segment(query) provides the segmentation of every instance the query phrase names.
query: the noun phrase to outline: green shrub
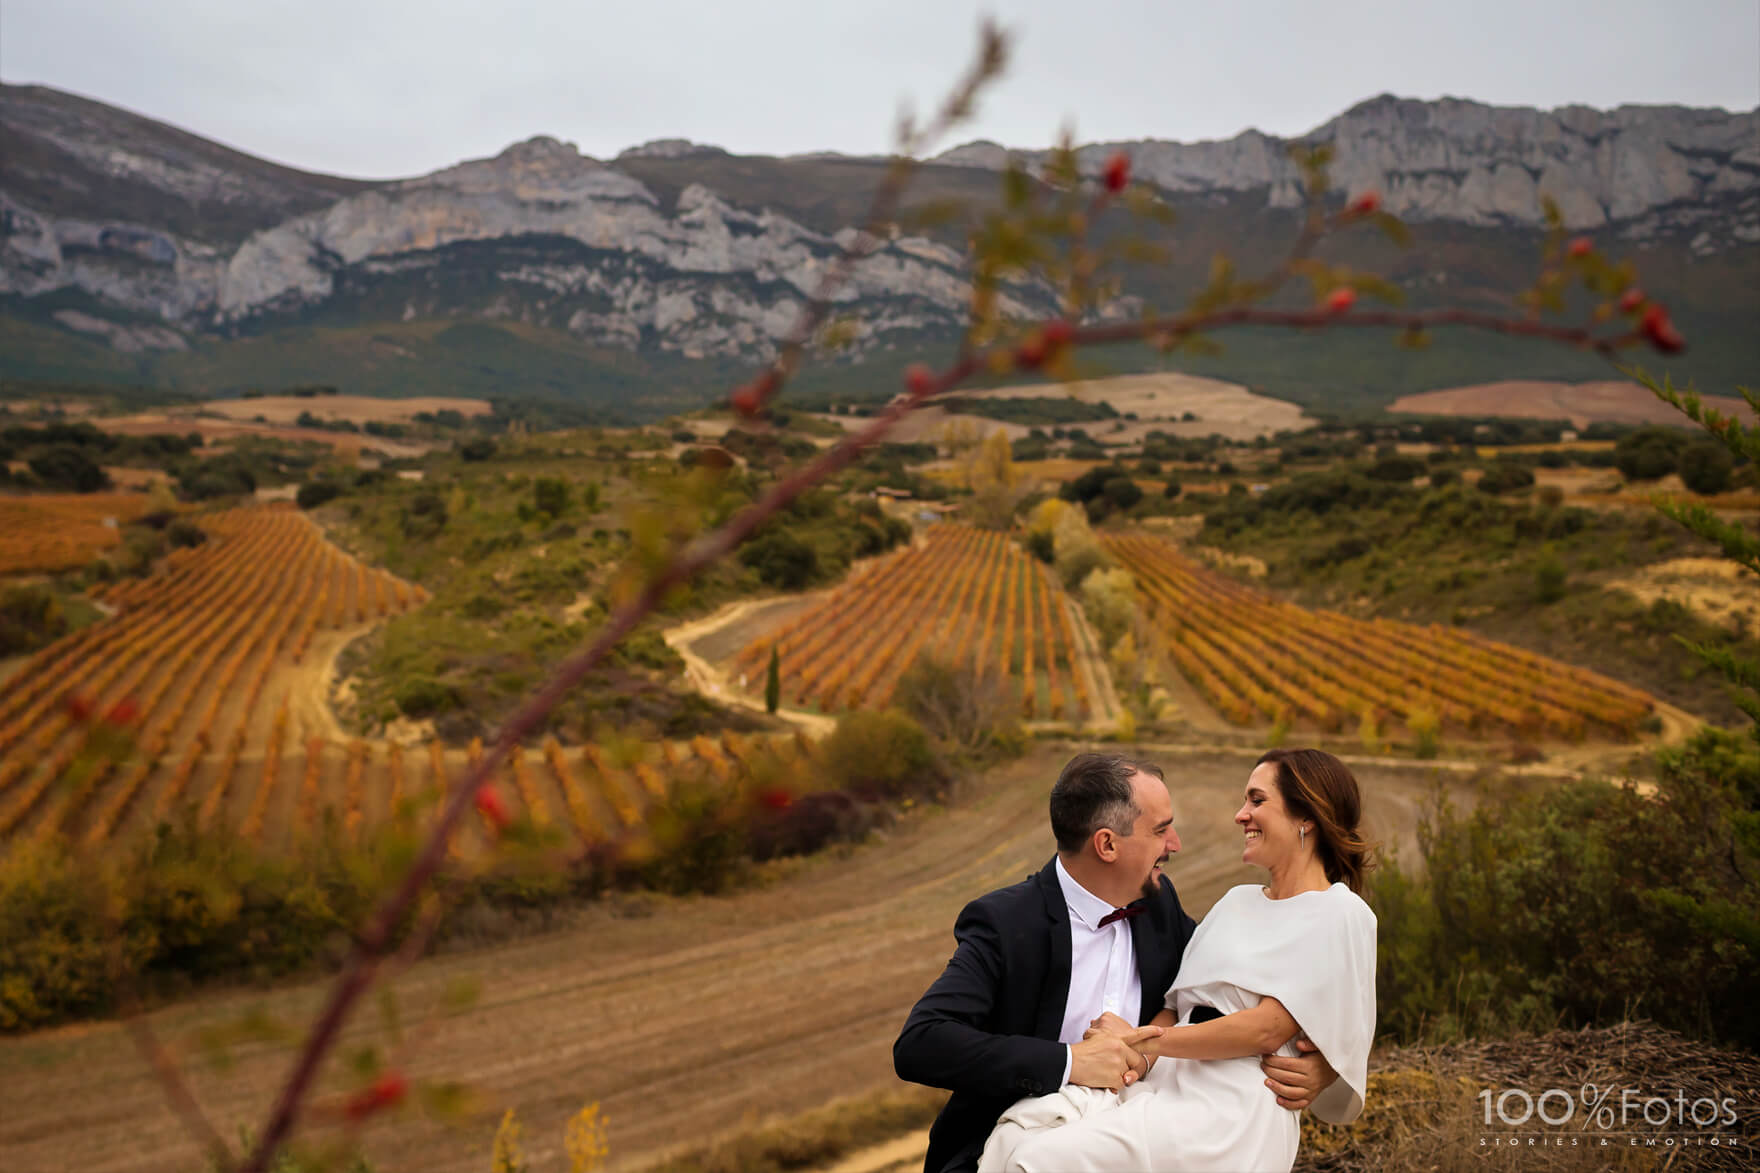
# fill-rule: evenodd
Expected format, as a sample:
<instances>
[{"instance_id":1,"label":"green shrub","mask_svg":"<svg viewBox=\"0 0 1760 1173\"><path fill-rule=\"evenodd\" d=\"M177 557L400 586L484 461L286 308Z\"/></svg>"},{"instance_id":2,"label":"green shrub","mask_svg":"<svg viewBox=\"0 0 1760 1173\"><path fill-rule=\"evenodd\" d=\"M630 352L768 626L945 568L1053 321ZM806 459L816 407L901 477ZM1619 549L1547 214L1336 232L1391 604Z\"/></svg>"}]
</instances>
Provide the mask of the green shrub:
<instances>
[{"instance_id":1,"label":"green shrub","mask_svg":"<svg viewBox=\"0 0 1760 1173\"><path fill-rule=\"evenodd\" d=\"M901 711L891 709L879 712L857 711L843 714L832 734L822 743L820 754L824 776L832 787L870 798L896 798L937 793L948 779L924 728Z\"/></svg>"},{"instance_id":2,"label":"green shrub","mask_svg":"<svg viewBox=\"0 0 1760 1173\"><path fill-rule=\"evenodd\" d=\"M1375 872L1370 896L1379 918L1378 1011L1381 1030L1407 1040L1504 1034L1539 1025L1595 1026L1637 1014L1689 1035L1760 1047L1760 999L1755 996L1760 959L1760 755L1749 740L1710 728L1684 746L1657 752L1660 779L1655 796L1593 780L1549 785L1529 792L1498 788L1466 816L1439 801L1419 826L1420 865L1409 869L1395 861Z\"/></svg>"},{"instance_id":3,"label":"green shrub","mask_svg":"<svg viewBox=\"0 0 1760 1173\"><path fill-rule=\"evenodd\" d=\"M306 510L318 507L339 495L340 489L336 482L320 480L304 483L297 489L295 500L299 509Z\"/></svg>"},{"instance_id":4,"label":"green shrub","mask_svg":"<svg viewBox=\"0 0 1760 1173\"><path fill-rule=\"evenodd\" d=\"M1677 470L1686 488L1694 493L1707 495L1725 492L1730 487L1734 465L1734 460L1728 448L1717 440L1705 437L1682 447L1678 462Z\"/></svg>"},{"instance_id":5,"label":"green shrub","mask_svg":"<svg viewBox=\"0 0 1760 1173\"><path fill-rule=\"evenodd\" d=\"M68 631L69 621L59 600L51 590L39 584L7 587L0 595L0 657L17 655L36 650L59 638Z\"/></svg>"},{"instance_id":6,"label":"green shrub","mask_svg":"<svg viewBox=\"0 0 1760 1173\"><path fill-rule=\"evenodd\" d=\"M770 529L740 547L738 556L741 563L755 570L764 584L783 590L799 590L810 584L818 570L818 558L815 549L784 529Z\"/></svg>"},{"instance_id":7,"label":"green shrub","mask_svg":"<svg viewBox=\"0 0 1760 1173\"><path fill-rule=\"evenodd\" d=\"M451 687L439 681L429 678L418 678L403 683L395 690L394 699L398 707L406 716L418 719L435 715L451 708L457 703L457 696Z\"/></svg>"},{"instance_id":8,"label":"green shrub","mask_svg":"<svg viewBox=\"0 0 1760 1173\"><path fill-rule=\"evenodd\" d=\"M1614 447L1614 464L1628 481L1654 480L1675 471L1682 452L1688 445L1689 436L1679 429L1652 425L1638 429L1620 438Z\"/></svg>"},{"instance_id":9,"label":"green shrub","mask_svg":"<svg viewBox=\"0 0 1760 1173\"><path fill-rule=\"evenodd\" d=\"M1503 494L1531 487L1535 482L1535 476L1530 468L1512 461L1500 459L1494 462L1485 470L1478 483L1479 491L1491 494Z\"/></svg>"}]
</instances>

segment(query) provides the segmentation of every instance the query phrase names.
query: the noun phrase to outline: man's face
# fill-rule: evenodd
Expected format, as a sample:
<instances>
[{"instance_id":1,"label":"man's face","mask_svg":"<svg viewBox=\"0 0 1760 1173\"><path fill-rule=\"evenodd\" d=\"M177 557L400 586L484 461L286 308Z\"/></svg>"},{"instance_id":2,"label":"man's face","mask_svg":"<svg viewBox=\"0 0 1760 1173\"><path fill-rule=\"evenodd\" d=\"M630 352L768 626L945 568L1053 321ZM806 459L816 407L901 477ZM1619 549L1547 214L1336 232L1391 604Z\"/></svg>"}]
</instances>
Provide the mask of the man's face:
<instances>
[{"instance_id":1,"label":"man's face","mask_svg":"<svg viewBox=\"0 0 1760 1173\"><path fill-rule=\"evenodd\" d=\"M1134 879L1139 877L1143 895L1152 895L1157 892L1165 861L1180 848L1180 841L1173 825L1172 803L1165 783L1149 774L1138 772L1132 776L1133 796L1139 812L1129 836L1117 839L1118 855L1114 864Z\"/></svg>"}]
</instances>

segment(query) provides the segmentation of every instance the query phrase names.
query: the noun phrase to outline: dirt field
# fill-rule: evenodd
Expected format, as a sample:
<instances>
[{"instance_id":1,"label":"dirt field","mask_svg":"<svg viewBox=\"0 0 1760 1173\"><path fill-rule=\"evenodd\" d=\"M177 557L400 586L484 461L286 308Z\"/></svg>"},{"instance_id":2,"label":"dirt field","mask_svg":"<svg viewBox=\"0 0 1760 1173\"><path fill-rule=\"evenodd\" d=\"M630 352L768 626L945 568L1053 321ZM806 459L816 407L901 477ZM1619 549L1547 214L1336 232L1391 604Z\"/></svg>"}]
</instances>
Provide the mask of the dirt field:
<instances>
[{"instance_id":1,"label":"dirt field","mask_svg":"<svg viewBox=\"0 0 1760 1173\"><path fill-rule=\"evenodd\" d=\"M1713 623L1727 626L1744 625L1750 630L1760 629L1760 585L1753 574L1732 562L1716 558L1683 558L1650 565L1631 575L1605 584L1611 589L1624 590L1648 605L1660 598L1671 599Z\"/></svg>"},{"instance_id":2,"label":"dirt field","mask_svg":"<svg viewBox=\"0 0 1760 1173\"><path fill-rule=\"evenodd\" d=\"M1121 416L1134 412L1138 418L1074 423L1107 444L1139 444L1151 430L1178 436L1207 436L1215 432L1233 440L1247 441L1284 430L1301 430L1313 425L1298 405L1256 394L1239 385L1175 372L1121 376L1062 384L1038 384L956 393L962 398L1036 398L1069 397L1109 403ZM887 437L894 442L935 442L950 419L974 419L983 435L1000 428L1013 440L1028 434L1029 427L975 416L953 414L933 404L909 413ZM818 417L852 430L867 422L859 417L824 415ZM1188 411L1197 418L1188 421L1181 418Z\"/></svg>"},{"instance_id":3,"label":"dirt field","mask_svg":"<svg viewBox=\"0 0 1760 1173\"><path fill-rule=\"evenodd\" d=\"M155 412L119 417L93 417L91 423L106 431L124 435L139 435L170 432L180 434L198 431L209 450L242 436L259 436L295 442L309 441L327 445L341 453L358 454L362 449L371 448L392 457L420 456L431 448L429 444L345 432L225 419L219 419L176 413Z\"/></svg>"},{"instance_id":4,"label":"dirt field","mask_svg":"<svg viewBox=\"0 0 1760 1173\"><path fill-rule=\"evenodd\" d=\"M1540 381L1506 381L1433 391L1404 396L1389 405L1388 411L1450 416L1490 416L1544 419L1567 419L1580 429L1593 422L1685 424L1684 417L1638 384L1620 381L1587 382L1578 384ZM1744 401L1733 397L1705 396L1705 405L1745 420L1751 413Z\"/></svg>"},{"instance_id":5,"label":"dirt field","mask_svg":"<svg viewBox=\"0 0 1760 1173\"><path fill-rule=\"evenodd\" d=\"M492 414L491 404L483 400L445 397L422 397L394 399L351 395L305 397L291 396L268 396L250 399L222 399L203 402L195 411L205 415L216 415L235 420L250 421L261 415L269 423L293 424L303 412L324 420L345 419L358 424L370 422L392 423L411 422L418 413L451 410L467 417Z\"/></svg>"},{"instance_id":6,"label":"dirt field","mask_svg":"<svg viewBox=\"0 0 1760 1173\"><path fill-rule=\"evenodd\" d=\"M1047 746L970 786L972 793L954 808L914 811L880 842L775 872L770 883L717 899L616 898L577 913L567 929L493 949L451 954L422 963L397 983L404 1016L424 1038L408 1059L413 1078L464 1078L479 1090L485 1111L460 1134L411 1113L371 1129L367 1150L382 1170L479 1171L487 1167L489 1143L502 1107L515 1105L526 1125L526 1154L536 1168L558 1167L564 1120L594 1100L608 1116L613 1168L629 1170L683 1144L891 1083L890 1045L910 1005L946 962L954 917L966 899L1035 871L1052 851L1043 808L1046 788L1071 747ZM174 1119L122 1028L95 1022L0 1042L0 1165L14 1173L192 1170L201 1164L197 1148ZM1228 887L1256 876L1238 863L1239 836L1229 822L1255 751L1160 751L1174 790L1184 849L1171 868L1188 908L1200 915ZM282 1045L252 1044L237 1049L229 1073L191 1061L189 1077L223 1135L258 1119L290 1059ZM257 1007L298 1022L311 1015L324 987L311 981L268 992L211 996L159 1010L154 1026L188 1052L196 1032ZM1361 764L1371 831L1380 838L1409 842L1420 804L1439 769L1412 765ZM463 1012L438 1012L443 991L459 978L482 982L482 999ZM378 1039L370 1009L345 1031L344 1051Z\"/></svg>"}]
</instances>

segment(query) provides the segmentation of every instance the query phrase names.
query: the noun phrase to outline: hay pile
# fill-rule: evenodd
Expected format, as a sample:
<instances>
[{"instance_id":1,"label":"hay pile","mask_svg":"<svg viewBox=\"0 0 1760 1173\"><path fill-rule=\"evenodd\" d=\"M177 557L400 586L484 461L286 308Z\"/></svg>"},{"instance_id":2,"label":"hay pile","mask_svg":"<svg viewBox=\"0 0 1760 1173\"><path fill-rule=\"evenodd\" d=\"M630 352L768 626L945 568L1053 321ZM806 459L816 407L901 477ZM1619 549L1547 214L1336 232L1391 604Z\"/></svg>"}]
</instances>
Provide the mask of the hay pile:
<instances>
[{"instance_id":1,"label":"hay pile","mask_svg":"<svg viewBox=\"0 0 1760 1173\"><path fill-rule=\"evenodd\" d=\"M1362 1117L1350 1126L1329 1126L1307 1117L1296 1169L1316 1173L1392 1173L1496 1167L1522 1170L1637 1169L1749 1170L1760 1167L1760 1055L1716 1049L1645 1022L1629 1022L1612 1027L1434 1047L1382 1049L1372 1057L1368 1102ZM1496 1103L1504 1091L1516 1088L1534 1098L1555 1087L1573 1097L1566 1122L1548 1126L1536 1116L1517 1126L1502 1121ZM1670 1103L1667 1124L1646 1123L1639 1110L1626 1122L1600 1120L1580 1102L1586 1084L1612 1093L1601 1105L1617 1116L1624 1089L1643 1099L1665 1097ZM1695 1101L1734 1099L1735 1124L1680 1122L1677 1094L1690 1113ZM1564 1099L1551 1096L1547 1111L1556 1120L1567 1113ZM1520 1116L1524 1106L1518 1096L1506 1102L1509 1116ZM1491 1091L1491 1125L1485 1124L1487 1090ZM1700 1120L1712 1117L1712 1106L1700 1105Z\"/></svg>"}]
</instances>

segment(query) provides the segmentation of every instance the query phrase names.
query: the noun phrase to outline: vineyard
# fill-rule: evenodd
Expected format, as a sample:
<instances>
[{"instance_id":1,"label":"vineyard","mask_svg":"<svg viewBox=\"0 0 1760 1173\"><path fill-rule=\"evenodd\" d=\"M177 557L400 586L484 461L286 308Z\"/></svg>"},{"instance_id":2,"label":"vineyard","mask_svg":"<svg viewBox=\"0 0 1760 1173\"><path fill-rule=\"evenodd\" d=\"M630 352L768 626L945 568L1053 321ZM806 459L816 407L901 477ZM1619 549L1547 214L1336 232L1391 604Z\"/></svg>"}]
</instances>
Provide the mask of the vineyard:
<instances>
[{"instance_id":1,"label":"vineyard","mask_svg":"<svg viewBox=\"0 0 1760 1173\"><path fill-rule=\"evenodd\" d=\"M868 564L816 605L748 644L735 659L735 671L750 684L763 681L773 648L778 656L782 696L794 704L824 711L886 707L907 668L925 654L1020 686L1023 717L1087 721L1098 715L1097 685L1078 646L1086 630L1055 577L1005 534L945 523L933 528L922 543Z\"/></svg>"},{"instance_id":2,"label":"vineyard","mask_svg":"<svg viewBox=\"0 0 1760 1173\"><path fill-rule=\"evenodd\" d=\"M0 684L0 838L65 834L93 845L169 818L192 817L203 826L229 826L250 841L275 845L330 818L349 835L389 818L403 802L431 791L483 753L479 742L459 751L437 742L414 746L340 738L302 713L285 689L323 640L330 646L426 599L423 590L343 553L291 506L243 507L194 517L210 540L172 553L153 576L117 582L93 595L113 615L41 649ZM783 765L807 751L794 741L729 736L654 747L564 747L554 740L513 755L503 769L502 797L509 814L559 824L583 842L600 841L643 823L672 780L688 774L723 781Z\"/></svg>"},{"instance_id":3,"label":"vineyard","mask_svg":"<svg viewBox=\"0 0 1760 1173\"><path fill-rule=\"evenodd\" d=\"M1655 706L1651 696L1604 677L1450 627L1421 627L1385 620L1363 620L1280 602L1192 562L1164 540L1140 537L1111 537L1107 548L1133 574L1156 648L1231 723L1246 725L1268 721L1338 731L1348 719L1377 727L1395 717L1414 730L1425 727L1478 734L1578 740L1591 736L1631 739Z\"/></svg>"},{"instance_id":4,"label":"vineyard","mask_svg":"<svg viewBox=\"0 0 1760 1173\"><path fill-rule=\"evenodd\" d=\"M58 571L84 565L95 556L121 542L120 527L146 514L151 509L150 498L142 493L116 492L110 493L35 495L27 497L0 497L0 577L25 573Z\"/></svg>"}]
</instances>

